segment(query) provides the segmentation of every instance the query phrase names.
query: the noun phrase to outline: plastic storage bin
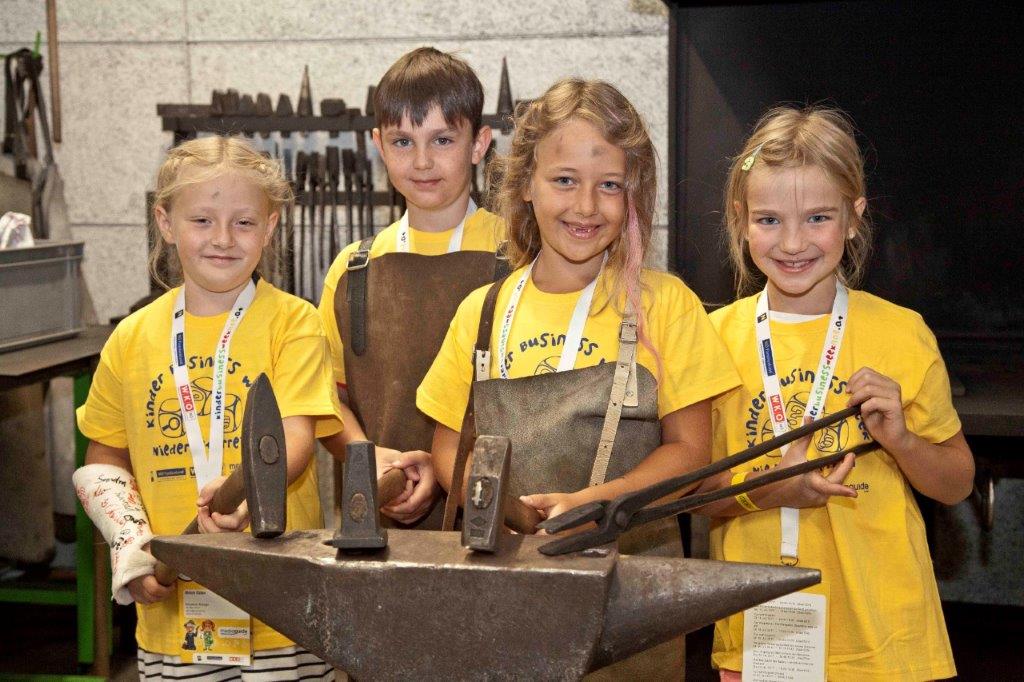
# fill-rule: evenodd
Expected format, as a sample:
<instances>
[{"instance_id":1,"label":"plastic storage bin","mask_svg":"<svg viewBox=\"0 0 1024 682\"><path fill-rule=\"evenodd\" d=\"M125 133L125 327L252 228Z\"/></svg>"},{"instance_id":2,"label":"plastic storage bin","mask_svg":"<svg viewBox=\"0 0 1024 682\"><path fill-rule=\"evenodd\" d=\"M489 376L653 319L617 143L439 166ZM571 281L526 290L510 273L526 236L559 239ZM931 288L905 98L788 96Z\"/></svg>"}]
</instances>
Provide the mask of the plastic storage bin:
<instances>
[{"instance_id":1,"label":"plastic storage bin","mask_svg":"<svg viewBox=\"0 0 1024 682\"><path fill-rule=\"evenodd\" d=\"M80 310L79 272L83 253L83 243L37 240L35 247L0 250L0 352L74 336L82 330Z\"/></svg>"}]
</instances>

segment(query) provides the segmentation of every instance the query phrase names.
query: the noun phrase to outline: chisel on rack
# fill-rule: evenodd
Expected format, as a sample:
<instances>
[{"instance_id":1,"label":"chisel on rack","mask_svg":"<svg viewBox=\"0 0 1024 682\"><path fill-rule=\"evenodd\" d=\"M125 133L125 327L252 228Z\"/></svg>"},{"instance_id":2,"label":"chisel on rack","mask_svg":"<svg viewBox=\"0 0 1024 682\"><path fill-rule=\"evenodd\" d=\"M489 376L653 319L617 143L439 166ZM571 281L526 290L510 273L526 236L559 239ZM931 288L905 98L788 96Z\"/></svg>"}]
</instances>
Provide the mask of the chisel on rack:
<instances>
[{"instance_id":1,"label":"chisel on rack","mask_svg":"<svg viewBox=\"0 0 1024 682\"><path fill-rule=\"evenodd\" d=\"M375 235L374 224L374 199L373 168L369 156L364 154L363 161L364 166L366 195L367 213L366 224L368 228L368 235Z\"/></svg>"},{"instance_id":2,"label":"chisel on rack","mask_svg":"<svg viewBox=\"0 0 1024 682\"><path fill-rule=\"evenodd\" d=\"M231 116L238 115L239 112L240 100L239 92L234 89L228 89L224 94L222 101L223 114L226 116Z\"/></svg>"},{"instance_id":3,"label":"chisel on rack","mask_svg":"<svg viewBox=\"0 0 1024 682\"><path fill-rule=\"evenodd\" d=\"M342 119L346 117L348 111L346 103L343 99L331 98L322 99L320 104L321 116L328 118L337 118ZM339 131L331 131L328 136L333 139L338 137Z\"/></svg>"},{"instance_id":4,"label":"chisel on rack","mask_svg":"<svg viewBox=\"0 0 1024 682\"><path fill-rule=\"evenodd\" d=\"M357 224L357 234L356 239L360 240L367 236L364 229L365 209L365 189L363 181L362 166L362 158L356 154L354 161L353 181L355 193L355 212Z\"/></svg>"},{"instance_id":5,"label":"chisel on rack","mask_svg":"<svg viewBox=\"0 0 1024 682\"><path fill-rule=\"evenodd\" d=\"M263 123L267 123L274 114L273 107L270 97L267 93L258 93L255 103L255 115L259 117ZM265 140L270 137L270 129L259 132L259 137Z\"/></svg>"},{"instance_id":6,"label":"chisel on rack","mask_svg":"<svg viewBox=\"0 0 1024 682\"><path fill-rule=\"evenodd\" d=\"M293 237L295 256L295 262L293 270L293 277L295 285L294 294L300 297L304 297L303 287L304 253L305 215L306 217L305 204L309 198L306 189L308 170L308 156L305 151L299 151L296 156L296 185L298 189L296 200L299 210L299 227L297 232Z\"/></svg>"},{"instance_id":7,"label":"chisel on rack","mask_svg":"<svg viewBox=\"0 0 1024 682\"><path fill-rule=\"evenodd\" d=\"M317 151L309 155L309 178L310 182L309 201L309 241L308 255L309 265L307 273L309 286L307 290L309 301L315 299L316 274L318 265L317 242L317 210L319 191L321 185L320 166L320 155Z\"/></svg>"},{"instance_id":8,"label":"chisel on rack","mask_svg":"<svg viewBox=\"0 0 1024 682\"><path fill-rule=\"evenodd\" d=\"M329 196L329 177L327 167L327 158L326 151L318 157L318 181L320 186L319 203L319 229L317 269L317 280L321 282L326 266L325 262L328 256L329 240L329 230L326 215Z\"/></svg>"},{"instance_id":9,"label":"chisel on rack","mask_svg":"<svg viewBox=\"0 0 1024 682\"><path fill-rule=\"evenodd\" d=\"M340 166L339 147L329 145L326 149L326 174L327 182L330 187L330 196L329 203L331 208L329 242L328 246L329 250L327 262L328 268L338 252L337 227L337 210Z\"/></svg>"},{"instance_id":10,"label":"chisel on rack","mask_svg":"<svg viewBox=\"0 0 1024 682\"><path fill-rule=\"evenodd\" d=\"M355 171L355 157L352 149L344 149L341 153L342 168L344 184L344 195L346 211L347 243L351 243L355 240L354 235L353 200L353 178Z\"/></svg>"},{"instance_id":11,"label":"chisel on rack","mask_svg":"<svg viewBox=\"0 0 1024 682\"><path fill-rule=\"evenodd\" d=\"M225 93L218 90L213 90L211 94L211 103L209 112L211 117L219 117L224 115L224 108L223 104Z\"/></svg>"},{"instance_id":12,"label":"chisel on rack","mask_svg":"<svg viewBox=\"0 0 1024 682\"><path fill-rule=\"evenodd\" d=\"M250 94L241 95L239 102L238 111L238 116L252 117L256 115L256 105L254 100ZM254 136L252 132L246 132L242 134L248 138L253 138Z\"/></svg>"},{"instance_id":13,"label":"chisel on rack","mask_svg":"<svg viewBox=\"0 0 1024 682\"><path fill-rule=\"evenodd\" d=\"M298 190L294 175L292 150L288 147L282 147L282 162L285 178L292 188L293 196L293 201L284 208L284 229L279 231L279 259L283 270L281 280L281 286L283 290L293 293L295 287L293 274L294 268L294 252L292 239L294 234L294 211Z\"/></svg>"}]
</instances>

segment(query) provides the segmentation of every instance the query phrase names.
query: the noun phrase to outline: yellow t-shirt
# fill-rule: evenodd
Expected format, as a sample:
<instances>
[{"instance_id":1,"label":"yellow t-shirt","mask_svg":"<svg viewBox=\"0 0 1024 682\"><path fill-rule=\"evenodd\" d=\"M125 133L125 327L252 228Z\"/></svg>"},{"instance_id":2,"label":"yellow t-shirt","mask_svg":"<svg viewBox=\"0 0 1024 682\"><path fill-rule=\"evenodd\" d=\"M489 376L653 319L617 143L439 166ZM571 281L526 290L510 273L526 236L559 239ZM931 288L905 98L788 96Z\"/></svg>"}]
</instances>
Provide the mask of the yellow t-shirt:
<instances>
[{"instance_id":1,"label":"yellow t-shirt","mask_svg":"<svg viewBox=\"0 0 1024 682\"><path fill-rule=\"evenodd\" d=\"M173 289L121 322L103 348L87 401L77 412L79 429L90 439L115 448L127 448L154 535L176 535L195 517L197 488L170 365L171 316L178 289ZM328 417L340 424L338 398L331 378L327 347L318 316L309 304L260 280L254 300L232 338L227 368L224 431L224 474L241 464L241 426L248 386L263 371L271 381L283 417L302 415ZM209 399L212 386L212 354L228 313L202 318L186 313L185 324L189 377L203 434L209 434ZM138 605L137 644L147 651L177 655L181 641L177 620L177 599L173 596L152 605ZM288 530L323 527L313 463L288 487ZM259 650L289 646L290 640L254 620L254 647Z\"/></svg>"},{"instance_id":2,"label":"yellow t-shirt","mask_svg":"<svg viewBox=\"0 0 1024 682\"><path fill-rule=\"evenodd\" d=\"M845 482L858 490L858 499L833 497L824 507L800 510L799 566L821 569L822 585L810 590L828 595L828 680L919 680L945 678L955 674L922 519L910 486L891 456L880 450L861 456ZM899 382L908 429L931 442L943 442L960 431L960 422L951 402L949 382L934 336L918 314L861 291L850 291L848 323L823 413L833 413L847 406L846 382L857 369L867 366ZM740 373L743 385L713 401L715 460L773 437L765 402L755 334L755 295L713 312L710 318L725 342ZM799 426L819 361L829 318L828 314L805 322L770 322L774 355L790 426ZM780 511L770 509L712 522L711 542L712 558L778 565L780 554ZM743 614L717 622L712 660L716 667L734 670L742 668ZM821 457L870 439L859 418L820 432L812 443ZM777 451L736 468L737 472L777 466Z\"/></svg>"},{"instance_id":3,"label":"yellow t-shirt","mask_svg":"<svg viewBox=\"0 0 1024 682\"><path fill-rule=\"evenodd\" d=\"M351 255L357 250L359 242L354 242L343 249L331 266L326 276L320 303L318 308L328 340L335 381L343 386L346 382L343 346L334 309L335 294L339 281L346 270ZM462 250L494 252L504 238L504 225L500 218L484 209L477 209L464 223ZM430 256L445 254L455 226L449 230L442 232L425 232L410 228L410 252ZM396 237L400 223L396 222L380 232L373 242L369 255L371 260L385 254L397 252Z\"/></svg>"},{"instance_id":4,"label":"yellow t-shirt","mask_svg":"<svg viewBox=\"0 0 1024 682\"><path fill-rule=\"evenodd\" d=\"M661 360L661 377L657 361L646 346L639 343L637 360L658 379L658 409L659 417L729 390L738 384L738 377L698 298L681 280L667 273L644 270L642 276L645 331ZM438 422L459 432L467 404L472 380L472 358L483 304L489 285L472 292L459 306L438 356L417 391L417 408ZM531 277L523 291L509 335L506 362L510 379L554 371L558 364L564 337L580 292L559 294L543 292L535 287ZM599 282L589 317L585 325L575 366L579 369L617 360L621 314L612 305L601 305L603 282ZM491 341L491 378L498 378L500 322L524 267L508 276L497 298Z\"/></svg>"}]
</instances>

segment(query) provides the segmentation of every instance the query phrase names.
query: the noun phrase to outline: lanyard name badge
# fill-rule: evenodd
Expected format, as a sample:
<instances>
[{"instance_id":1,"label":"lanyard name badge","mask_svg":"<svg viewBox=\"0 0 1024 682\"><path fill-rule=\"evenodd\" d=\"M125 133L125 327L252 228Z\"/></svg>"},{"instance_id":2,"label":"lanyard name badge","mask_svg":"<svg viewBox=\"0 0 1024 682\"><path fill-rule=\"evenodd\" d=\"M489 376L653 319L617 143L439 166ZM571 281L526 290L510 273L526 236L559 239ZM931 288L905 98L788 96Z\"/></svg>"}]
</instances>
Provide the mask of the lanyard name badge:
<instances>
[{"instance_id":1,"label":"lanyard name badge","mask_svg":"<svg viewBox=\"0 0 1024 682\"><path fill-rule=\"evenodd\" d=\"M768 682L784 677L795 682L818 682L826 679L827 641L827 594L816 593L819 588L780 597L745 611L743 621L743 658L742 679L746 682ZM848 290L838 281L825 341L804 415L817 419L823 409L837 361L848 315ZM774 434L778 436L789 430L770 334L770 318L767 288L758 299L755 315L756 338L766 400ZM780 508L780 559L783 564L794 565L798 562L799 509Z\"/></svg>"},{"instance_id":2,"label":"lanyard name badge","mask_svg":"<svg viewBox=\"0 0 1024 682\"><path fill-rule=\"evenodd\" d=\"M824 406L836 365L847 321L848 309L848 290L836 280L836 292L825 340L804 415L814 419L818 418ZM767 287L758 299L755 315L756 338L763 382L770 419L775 436L783 435L789 428L770 336ZM781 528L780 556L783 564L794 565L798 562L799 510L783 506L780 510Z\"/></svg>"},{"instance_id":3,"label":"lanyard name badge","mask_svg":"<svg viewBox=\"0 0 1024 682\"><path fill-rule=\"evenodd\" d=\"M250 281L232 306L218 341L214 354L210 419L209 450L205 445L198 419L194 398L188 373L185 349L185 311L184 286L179 290L172 318L171 351L174 381L195 471L197 490L201 490L210 481L221 475L223 456L223 438L226 370L231 339L255 296L256 284Z\"/></svg>"},{"instance_id":4,"label":"lanyard name badge","mask_svg":"<svg viewBox=\"0 0 1024 682\"><path fill-rule=\"evenodd\" d=\"M470 197L468 204L466 213L461 222L456 226L452 232L446 252L451 253L457 252L461 250L463 239L465 222L467 218L477 211L477 206L474 201ZM396 250L399 252L409 252L411 245L408 209L401 217L396 235Z\"/></svg>"},{"instance_id":5,"label":"lanyard name badge","mask_svg":"<svg viewBox=\"0 0 1024 682\"><path fill-rule=\"evenodd\" d=\"M600 272L582 291L575 305L566 334L558 366L556 372L562 372L574 369L580 343L598 281L607 258L605 253ZM507 352L507 344L512 325L519 302L536 262L536 258L527 268L513 289L508 305L503 316L499 339L498 358L499 373L502 379L508 379L509 375L505 363Z\"/></svg>"},{"instance_id":6,"label":"lanyard name badge","mask_svg":"<svg viewBox=\"0 0 1024 682\"><path fill-rule=\"evenodd\" d=\"M221 475L223 460L223 441L226 371L231 339L257 293L255 282L249 281L232 306L219 337L214 354L210 419L209 448L204 442L188 373L185 349L185 310L184 287L179 290L172 317L171 349L173 373L177 395L195 472L197 490L201 490L210 481ZM179 651L184 662L193 663L248 666L251 662L251 620L247 614L209 590L191 581L179 581L179 623L182 642Z\"/></svg>"}]
</instances>

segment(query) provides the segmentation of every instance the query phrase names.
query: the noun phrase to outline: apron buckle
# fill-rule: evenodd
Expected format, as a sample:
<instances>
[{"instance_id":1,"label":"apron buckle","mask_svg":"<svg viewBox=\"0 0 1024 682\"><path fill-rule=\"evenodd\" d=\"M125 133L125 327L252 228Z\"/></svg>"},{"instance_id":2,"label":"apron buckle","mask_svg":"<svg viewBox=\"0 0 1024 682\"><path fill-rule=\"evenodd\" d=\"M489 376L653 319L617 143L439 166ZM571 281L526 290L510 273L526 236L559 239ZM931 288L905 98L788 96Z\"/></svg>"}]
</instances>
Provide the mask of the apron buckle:
<instances>
[{"instance_id":1,"label":"apron buckle","mask_svg":"<svg viewBox=\"0 0 1024 682\"><path fill-rule=\"evenodd\" d=\"M366 268L369 260L369 250L358 250L350 256L347 266L347 270L350 271L358 270Z\"/></svg>"}]
</instances>

